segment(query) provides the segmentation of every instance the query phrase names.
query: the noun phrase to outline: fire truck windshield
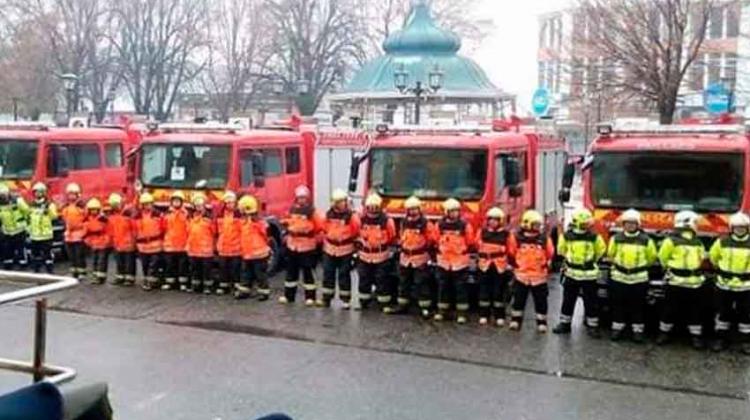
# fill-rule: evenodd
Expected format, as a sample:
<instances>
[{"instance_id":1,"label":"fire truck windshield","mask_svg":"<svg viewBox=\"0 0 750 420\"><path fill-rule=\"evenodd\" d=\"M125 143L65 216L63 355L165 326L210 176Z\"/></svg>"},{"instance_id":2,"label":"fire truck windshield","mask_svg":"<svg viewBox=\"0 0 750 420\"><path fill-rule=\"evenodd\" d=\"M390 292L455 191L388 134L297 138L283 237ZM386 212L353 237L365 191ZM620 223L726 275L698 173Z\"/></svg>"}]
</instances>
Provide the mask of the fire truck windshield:
<instances>
[{"instance_id":1,"label":"fire truck windshield","mask_svg":"<svg viewBox=\"0 0 750 420\"><path fill-rule=\"evenodd\" d=\"M412 149L392 148L372 149L370 172L370 184L372 189L385 196L404 197L414 194L423 198L443 198L454 197L460 199L479 199L483 195L487 171L487 152L483 150L465 149L416 148Z\"/></svg>"},{"instance_id":2,"label":"fire truck windshield","mask_svg":"<svg viewBox=\"0 0 750 420\"><path fill-rule=\"evenodd\" d=\"M141 161L141 181L146 186L171 188L224 189L227 183L230 160L230 145L210 146L199 144L180 144L144 144Z\"/></svg>"},{"instance_id":3,"label":"fire truck windshield","mask_svg":"<svg viewBox=\"0 0 750 420\"><path fill-rule=\"evenodd\" d=\"M707 212L733 212L739 209L743 197L744 155L737 153L720 153L602 152L594 155L593 159L591 193L594 204L599 207L630 208L671 211L692 210Z\"/></svg>"},{"instance_id":4,"label":"fire truck windshield","mask_svg":"<svg viewBox=\"0 0 750 420\"><path fill-rule=\"evenodd\" d=\"M36 166L38 143L37 141L14 140L8 139L0 139L0 178L5 179L28 179L33 177L34 171Z\"/></svg>"}]
</instances>

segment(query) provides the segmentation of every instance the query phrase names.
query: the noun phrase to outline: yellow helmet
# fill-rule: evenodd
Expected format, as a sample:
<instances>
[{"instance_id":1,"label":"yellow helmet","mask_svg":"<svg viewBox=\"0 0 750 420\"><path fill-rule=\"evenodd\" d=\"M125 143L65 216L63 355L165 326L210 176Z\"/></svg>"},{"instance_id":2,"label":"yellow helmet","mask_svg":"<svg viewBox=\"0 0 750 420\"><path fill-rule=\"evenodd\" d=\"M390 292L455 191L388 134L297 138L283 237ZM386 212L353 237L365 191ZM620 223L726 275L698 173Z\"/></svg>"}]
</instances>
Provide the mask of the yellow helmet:
<instances>
[{"instance_id":1,"label":"yellow helmet","mask_svg":"<svg viewBox=\"0 0 750 420\"><path fill-rule=\"evenodd\" d=\"M571 224L574 229L585 230L590 226L593 221L593 215L589 209L583 208L577 208L572 214L571 220Z\"/></svg>"},{"instance_id":2,"label":"yellow helmet","mask_svg":"<svg viewBox=\"0 0 750 420\"><path fill-rule=\"evenodd\" d=\"M95 198L92 198L87 202L86 207L89 210L101 210L102 206L101 201Z\"/></svg>"},{"instance_id":3,"label":"yellow helmet","mask_svg":"<svg viewBox=\"0 0 750 420\"><path fill-rule=\"evenodd\" d=\"M420 199L419 198L415 196L411 196L405 201L404 205L405 209L409 210L410 209L420 209L422 204Z\"/></svg>"},{"instance_id":4,"label":"yellow helmet","mask_svg":"<svg viewBox=\"0 0 750 420\"><path fill-rule=\"evenodd\" d=\"M487 211L486 216L487 218L498 219L503 219L505 218L505 214L501 208L497 207L492 207Z\"/></svg>"},{"instance_id":5,"label":"yellow helmet","mask_svg":"<svg viewBox=\"0 0 750 420\"><path fill-rule=\"evenodd\" d=\"M69 194L81 194L81 188L79 184L75 183L68 183L66 187L66 193Z\"/></svg>"},{"instance_id":6,"label":"yellow helmet","mask_svg":"<svg viewBox=\"0 0 750 420\"><path fill-rule=\"evenodd\" d=\"M108 202L110 206L115 207L116 207L122 204L123 199L120 195L116 193L112 193L108 198Z\"/></svg>"},{"instance_id":7,"label":"yellow helmet","mask_svg":"<svg viewBox=\"0 0 750 420\"><path fill-rule=\"evenodd\" d=\"M365 202L365 206L368 207L376 207L380 208L382 205L383 200L382 199L377 193L372 193L366 198Z\"/></svg>"},{"instance_id":8,"label":"yellow helmet","mask_svg":"<svg viewBox=\"0 0 750 420\"><path fill-rule=\"evenodd\" d=\"M147 192L142 194L141 194L139 198L139 204L153 204L154 200L154 199L153 195Z\"/></svg>"},{"instance_id":9,"label":"yellow helmet","mask_svg":"<svg viewBox=\"0 0 750 420\"><path fill-rule=\"evenodd\" d=\"M521 228L529 230L534 229L535 225L541 225L543 222L543 217L538 211L534 210L528 210L524 212L521 221Z\"/></svg>"},{"instance_id":10,"label":"yellow helmet","mask_svg":"<svg viewBox=\"0 0 750 420\"><path fill-rule=\"evenodd\" d=\"M348 199L348 195L346 191L342 189L335 189L332 193L331 197L331 201L334 203L347 200Z\"/></svg>"},{"instance_id":11,"label":"yellow helmet","mask_svg":"<svg viewBox=\"0 0 750 420\"><path fill-rule=\"evenodd\" d=\"M47 189L47 187L44 183L40 182L38 182L33 185L32 190L34 192L41 192L46 193Z\"/></svg>"},{"instance_id":12,"label":"yellow helmet","mask_svg":"<svg viewBox=\"0 0 750 420\"><path fill-rule=\"evenodd\" d=\"M226 203L227 202L236 202L237 200L237 195L232 191L226 191L223 197L223 201Z\"/></svg>"},{"instance_id":13,"label":"yellow helmet","mask_svg":"<svg viewBox=\"0 0 750 420\"><path fill-rule=\"evenodd\" d=\"M247 195L241 198L238 203L241 210L249 214L254 214L258 212L258 203L255 197Z\"/></svg>"},{"instance_id":14,"label":"yellow helmet","mask_svg":"<svg viewBox=\"0 0 750 420\"><path fill-rule=\"evenodd\" d=\"M450 199L445 200L442 205L443 208L446 213L452 211L456 210L460 210L461 206L460 202L457 200L453 198L448 198Z\"/></svg>"},{"instance_id":15,"label":"yellow helmet","mask_svg":"<svg viewBox=\"0 0 750 420\"><path fill-rule=\"evenodd\" d=\"M196 206L203 205L205 204L207 200L206 196L202 193L197 193L192 196L192 204Z\"/></svg>"},{"instance_id":16,"label":"yellow helmet","mask_svg":"<svg viewBox=\"0 0 750 420\"><path fill-rule=\"evenodd\" d=\"M170 197L171 200L178 199L184 202L186 197L185 196L184 192L180 191L173 191Z\"/></svg>"},{"instance_id":17,"label":"yellow helmet","mask_svg":"<svg viewBox=\"0 0 750 420\"><path fill-rule=\"evenodd\" d=\"M10 194L10 189L8 185L4 183L0 183L0 195L6 195Z\"/></svg>"}]
</instances>

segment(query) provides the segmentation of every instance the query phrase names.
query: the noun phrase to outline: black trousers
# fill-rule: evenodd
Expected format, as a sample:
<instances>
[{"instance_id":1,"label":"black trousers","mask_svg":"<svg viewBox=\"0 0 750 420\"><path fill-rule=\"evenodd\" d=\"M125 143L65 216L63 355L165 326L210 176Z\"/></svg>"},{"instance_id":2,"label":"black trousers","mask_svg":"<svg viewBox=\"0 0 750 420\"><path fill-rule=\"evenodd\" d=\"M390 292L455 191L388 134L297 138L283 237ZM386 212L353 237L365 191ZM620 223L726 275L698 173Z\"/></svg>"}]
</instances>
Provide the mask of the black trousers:
<instances>
[{"instance_id":1,"label":"black trousers","mask_svg":"<svg viewBox=\"0 0 750 420\"><path fill-rule=\"evenodd\" d=\"M115 251L116 272L115 281L116 284L123 283L135 283L136 266L135 261L136 259L135 252L121 252Z\"/></svg>"},{"instance_id":2,"label":"black trousers","mask_svg":"<svg viewBox=\"0 0 750 420\"><path fill-rule=\"evenodd\" d=\"M333 298L337 283L339 288L339 295L342 301L347 302L351 301L351 278L352 256L348 255L337 257L328 255L324 253L322 261L323 265L323 276L322 289L323 299L329 301Z\"/></svg>"},{"instance_id":3,"label":"black trousers","mask_svg":"<svg viewBox=\"0 0 750 420\"><path fill-rule=\"evenodd\" d=\"M361 261L359 261L357 265L357 271L359 283L358 286L359 300L365 305L372 301L373 297L373 287L377 287L379 286L385 288L386 264L373 264ZM388 303L384 297L382 302ZM380 289L378 289L378 296L380 296Z\"/></svg>"},{"instance_id":4,"label":"black trousers","mask_svg":"<svg viewBox=\"0 0 750 420\"><path fill-rule=\"evenodd\" d=\"M77 242L66 242L65 245L71 268L70 271L71 275L75 277L81 278L85 276L87 272L87 266L86 262L87 252L87 246L81 241Z\"/></svg>"},{"instance_id":5,"label":"black trousers","mask_svg":"<svg viewBox=\"0 0 750 420\"><path fill-rule=\"evenodd\" d=\"M187 255L185 252L170 252L164 254L166 267L165 282L170 285L174 285L179 281L180 284L187 284L187 275L189 271L188 264L189 263Z\"/></svg>"},{"instance_id":6,"label":"black trousers","mask_svg":"<svg viewBox=\"0 0 750 420\"><path fill-rule=\"evenodd\" d=\"M560 323L571 323L578 298L582 293L586 320L585 325L592 328L597 328L599 324L597 294L598 286L596 280L576 280L565 276L563 283L563 297L561 309Z\"/></svg>"},{"instance_id":7,"label":"black trousers","mask_svg":"<svg viewBox=\"0 0 750 420\"><path fill-rule=\"evenodd\" d=\"M27 263L25 249L25 241L26 237L24 233L20 233L15 235L3 235L0 239L2 242L0 245L0 251L4 269L7 270L11 270L18 266L24 267Z\"/></svg>"},{"instance_id":8,"label":"black trousers","mask_svg":"<svg viewBox=\"0 0 750 420\"><path fill-rule=\"evenodd\" d=\"M54 258L52 252L52 240L33 241L30 242L31 264L32 270L36 273L40 273L43 265L47 273L52 274L54 269Z\"/></svg>"},{"instance_id":9,"label":"black trousers","mask_svg":"<svg viewBox=\"0 0 750 420\"><path fill-rule=\"evenodd\" d=\"M159 274L162 257L160 253L139 253L138 257L139 257L144 278L144 284L147 284L151 286L158 285L160 282Z\"/></svg>"},{"instance_id":10,"label":"black trousers","mask_svg":"<svg viewBox=\"0 0 750 420\"><path fill-rule=\"evenodd\" d=\"M398 303L401 305L409 305L412 300L416 300L420 308L424 309L428 309L433 306L432 297L432 278L429 266L425 265L419 268L399 266Z\"/></svg>"},{"instance_id":11,"label":"black trousers","mask_svg":"<svg viewBox=\"0 0 750 420\"><path fill-rule=\"evenodd\" d=\"M285 296L290 302L294 302L297 290L297 284L301 272L303 279L303 284L305 291L305 295L306 299L315 299L316 286L313 274L313 270L316 264L316 251L302 252L297 252L289 250L287 257L287 262L285 286Z\"/></svg>"},{"instance_id":12,"label":"black trousers","mask_svg":"<svg viewBox=\"0 0 750 420\"><path fill-rule=\"evenodd\" d=\"M738 326L738 331L745 340L750 340L750 291L730 291L717 289L718 315L716 323L716 330L717 334L726 334L730 329L732 320L736 319Z\"/></svg>"},{"instance_id":13,"label":"black trousers","mask_svg":"<svg viewBox=\"0 0 750 420\"><path fill-rule=\"evenodd\" d=\"M103 283L106 281L108 270L109 253L109 249L101 249L97 250L91 250L92 259L91 270L91 278L93 282L99 283Z\"/></svg>"},{"instance_id":14,"label":"black trousers","mask_svg":"<svg viewBox=\"0 0 750 420\"><path fill-rule=\"evenodd\" d=\"M644 332L645 328L645 310L648 287L648 282L633 284L628 284L611 280L609 283L609 295L612 317L612 330L623 330L629 321L634 332Z\"/></svg>"},{"instance_id":15,"label":"black trousers","mask_svg":"<svg viewBox=\"0 0 750 420\"><path fill-rule=\"evenodd\" d=\"M211 289L214 284L211 274L212 258L208 257L189 257L190 281L192 289L199 289L203 287Z\"/></svg>"},{"instance_id":16,"label":"black trousers","mask_svg":"<svg viewBox=\"0 0 750 420\"><path fill-rule=\"evenodd\" d=\"M705 308L703 303L706 295L704 287L695 288L691 288L667 285L665 291L664 305L659 327L661 332L668 333L672 331L675 323L678 319L684 319L691 335L699 336L703 334L701 316Z\"/></svg>"},{"instance_id":17,"label":"black trousers","mask_svg":"<svg viewBox=\"0 0 750 420\"><path fill-rule=\"evenodd\" d=\"M242 261L240 256L219 256L219 268L220 276L218 284L218 287L224 289L231 287L240 280L241 268Z\"/></svg>"},{"instance_id":18,"label":"black trousers","mask_svg":"<svg viewBox=\"0 0 750 420\"><path fill-rule=\"evenodd\" d=\"M467 284L468 278L468 269L454 271L438 268L437 272L438 292L438 311L445 312L451 308L453 301L455 301L455 307L458 312L464 312L469 309Z\"/></svg>"},{"instance_id":19,"label":"black trousers","mask_svg":"<svg viewBox=\"0 0 750 420\"><path fill-rule=\"evenodd\" d=\"M499 272L495 266L491 265L487 271L479 271L478 277L479 283L479 311L481 317L489 317L492 311L497 319L504 319L506 315L505 306L507 292L512 276L512 272L508 271Z\"/></svg>"},{"instance_id":20,"label":"black trousers","mask_svg":"<svg viewBox=\"0 0 750 420\"><path fill-rule=\"evenodd\" d=\"M257 292L262 295L270 295L271 292L268 280L268 258L260 258L262 259L243 260L243 282L247 288L257 287Z\"/></svg>"},{"instance_id":21,"label":"black trousers","mask_svg":"<svg viewBox=\"0 0 750 420\"><path fill-rule=\"evenodd\" d=\"M536 316L536 321L538 325L547 325L548 301L548 297L549 291L547 283L543 283L535 286L527 285L516 281L513 285L513 299L511 316L512 320L521 323L523 319L523 315L529 294L532 295Z\"/></svg>"}]
</instances>

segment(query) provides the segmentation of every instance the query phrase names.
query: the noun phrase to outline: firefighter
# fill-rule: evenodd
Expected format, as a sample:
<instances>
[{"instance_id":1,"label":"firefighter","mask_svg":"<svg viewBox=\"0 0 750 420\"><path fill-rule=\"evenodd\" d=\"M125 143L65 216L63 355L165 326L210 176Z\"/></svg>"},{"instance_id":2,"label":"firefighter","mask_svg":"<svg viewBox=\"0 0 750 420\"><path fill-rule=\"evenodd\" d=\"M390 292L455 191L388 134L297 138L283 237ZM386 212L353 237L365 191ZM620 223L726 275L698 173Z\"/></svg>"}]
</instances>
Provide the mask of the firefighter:
<instances>
[{"instance_id":1,"label":"firefighter","mask_svg":"<svg viewBox=\"0 0 750 420\"><path fill-rule=\"evenodd\" d=\"M70 264L70 273L73 277L82 278L86 276L86 257L87 251L84 239L85 230L84 223L87 213L84 202L81 197L81 189L79 185L75 183L71 183L66 186L66 202L61 211L60 215L65 225L64 240L66 250Z\"/></svg>"},{"instance_id":2,"label":"firefighter","mask_svg":"<svg viewBox=\"0 0 750 420\"><path fill-rule=\"evenodd\" d=\"M216 226L206 205L207 198L202 194L195 194L192 198L192 202L194 209L188 223L188 232L186 246L186 250L190 263L189 265L191 274L190 282L183 290L187 292L205 293L210 294L213 284L213 280L211 276L211 265L215 249Z\"/></svg>"},{"instance_id":3,"label":"firefighter","mask_svg":"<svg viewBox=\"0 0 750 420\"><path fill-rule=\"evenodd\" d=\"M397 292L396 285L390 276L391 252L390 247L396 236L396 231L394 221L386 215L382 208L382 199L377 193L371 193L365 200L365 210L361 220L361 225L357 242L358 262L359 288L360 299L372 292L372 286L374 282L377 295L377 300L384 313L388 314L396 312L392 305Z\"/></svg>"},{"instance_id":4,"label":"firefighter","mask_svg":"<svg viewBox=\"0 0 750 420\"><path fill-rule=\"evenodd\" d=\"M329 307L334 295L337 282L339 289L339 295L345 309L350 308L351 292L351 271L355 249L355 241L359 233L361 222L359 216L350 209L348 193L341 189L337 189L332 192L331 207L326 213L323 224L324 241L323 246L323 274L322 297L318 302L318 306ZM368 293L364 293L360 290L361 306L366 307L371 297ZM360 271L360 283L364 273Z\"/></svg>"},{"instance_id":5,"label":"firefighter","mask_svg":"<svg viewBox=\"0 0 750 420\"><path fill-rule=\"evenodd\" d=\"M237 195L233 192L227 191L223 198L223 208L217 220L217 231L218 235L217 244L217 252L219 256L220 279L216 290L216 294L221 295L228 293L239 281L242 261L241 254L241 236L242 222L241 215L237 207Z\"/></svg>"},{"instance_id":6,"label":"firefighter","mask_svg":"<svg viewBox=\"0 0 750 420\"><path fill-rule=\"evenodd\" d=\"M136 265L135 264L135 252L136 248L135 237L135 227L132 209L123 207L123 199L118 193L113 193L107 198L111 209L108 219L109 229L111 236L116 265L116 272L114 283L116 285L132 286L135 282Z\"/></svg>"},{"instance_id":7,"label":"firefighter","mask_svg":"<svg viewBox=\"0 0 750 420\"><path fill-rule=\"evenodd\" d=\"M426 319L430 317L433 306L432 296L433 288L431 270L429 266L431 252L434 244L435 228L434 224L428 221L421 211L421 202L418 197L412 196L406 200L404 204L406 215L401 224L399 240L400 251L399 262L398 306L397 313L407 313L412 298L416 299L422 315Z\"/></svg>"},{"instance_id":8,"label":"firefighter","mask_svg":"<svg viewBox=\"0 0 750 420\"><path fill-rule=\"evenodd\" d=\"M32 189L34 196L34 200L30 207L27 231L30 242L31 261L31 265L34 272L39 273L43 265L48 273L52 274L54 267L54 258L52 253L53 231L53 223L58 217L58 213L55 204L50 201L47 196L47 188L45 184L38 182L33 185Z\"/></svg>"},{"instance_id":9,"label":"firefighter","mask_svg":"<svg viewBox=\"0 0 750 420\"><path fill-rule=\"evenodd\" d=\"M92 256L92 261L90 273L90 280L91 284L101 285L105 283L107 279L109 251L111 242L107 218L102 212L102 206L100 200L93 198L86 203L86 209L87 213L84 222L84 229L85 233L84 240L87 247L90 251Z\"/></svg>"},{"instance_id":10,"label":"firefighter","mask_svg":"<svg viewBox=\"0 0 750 420\"><path fill-rule=\"evenodd\" d=\"M736 312L739 333L741 340L743 353L750 354L750 219L745 213L736 213L729 218L730 234L715 241L709 252L710 259L717 272L718 315L716 319L715 330L716 339L712 344L712 350L721 351L727 348L729 332L733 316Z\"/></svg>"},{"instance_id":11,"label":"firefighter","mask_svg":"<svg viewBox=\"0 0 750 420\"><path fill-rule=\"evenodd\" d=\"M694 348L702 349L706 346L702 336L701 316L704 308L701 302L705 299L706 294L704 289L705 277L701 269L707 254L705 248L697 233L698 215L691 211L681 211L676 214L674 220L674 232L663 241L659 249L658 257L661 264L666 270L666 277L667 283L665 296L664 309L659 327L660 333L655 343L662 345L668 342L675 322L678 316L683 315L687 324Z\"/></svg>"},{"instance_id":12,"label":"firefighter","mask_svg":"<svg viewBox=\"0 0 750 420\"><path fill-rule=\"evenodd\" d=\"M158 267L163 249L164 227L163 218L153 206L154 199L151 194L146 192L140 195L139 200L139 210L135 217L136 239L137 248L143 274L142 290L149 291L159 287Z\"/></svg>"},{"instance_id":13,"label":"firefighter","mask_svg":"<svg viewBox=\"0 0 750 420\"><path fill-rule=\"evenodd\" d=\"M536 316L537 333L547 333L548 291L547 281L549 266L555 252L552 240L543 230L543 218L540 213L534 210L526 210L522 216L519 230L516 236L517 248L511 252L511 256L515 263L515 277L516 281L513 287L513 301L509 329L516 332L521 328L525 306L529 293L532 295Z\"/></svg>"},{"instance_id":14,"label":"firefighter","mask_svg":"<svg viewBox=\"0 0 750 420\"><path fill-rule=\"evenodd\" d=\"M487 325L492 314L497 326L502 328L505 324L506 313L505 308L506 294L512 278L512 272L510 268L509 255L513 255L517 246L514 234L505 228L506 217L504 213L499 207L492 207L487 211L485 225L477 234L478 259L477 263L479 282L479 325Z\"/></svg>"},{"instance_id":15,"label":"firefighter","mask_svg":"<svg viewBox=\"0 0 750 420\"><path fill-rule=\"evenodd\" d=\"M585 324L589 335L596 339L600 336L597 300L597 281L599 277L598 261L606 254L607 246L603 238L592 230L593 224L593 215L588 209L580 208L573 211L571 223L566 231L559 236L557 246L557 252L564 259L563 281L563 297L561 309L560 322L552 331L556 334L570 334L572 319L578 297L582 292L585 312Z\"/></svg>"},{"instance_id":16,"label":"firefighter","mask_svg":"<svg viewBox=\"0 0 750 420\"><path fill-rule=\"evenodd\" d=\"M268 263L271 252L269 244L269 225L259 214L257 200L251 196L243 196L238 203L242 213L241 240L241 246L243 265L242 283L236 283L234 296L238 299L247 298L251 294L253 287L257 287L258 301L265 301L269 299L271 290L268 281Z\"/></svg>"},{"instance_id":17,"label":"firefighter","mask_svg":"<svg viewBox=\"0 0 750 420\"><path fill-rule=\"evenodd\" d=\"M318 236L322 228L322 221L313 205L310 190L302 184L295 189L295 199L288 216L284 221L287 231L285 239L285 245L288 251L287 258L287 269L284 287L284 295L279 298L279 303L285 304L295 301L298 279L301 271L303 278L303 284L305 295L305 305L310 306L315 304L316 285L313 275L313 270L316 264L316 251L318 244Z\"/></svg>"},{"instance_id":18,"label":"firefighter","mask_svg":"<svg viewBox=\"0 0 750 420\"><path fill-rule=\"evenodd\" d=\"M183 289L186 288L188 282L187 273L187 256L185 250L187 239L188 212L184 205L185 199L184 193L180 191L176 191L171 194L170 201L170 206L164 217L165 232L164 239L164 257L166 265L166 271L165 282L162 286L162 290L169 290L176 289L178 286Z\"/></svg>"},{"instance_id":19,"label":"firefighter","mask_svg":"<svg viewBox=\"0 0 750 420\"><path fill-rule=\"evenodd\" d=\"M624 230L612 237L609 244L607 254L612 263L609 286L609 292L612 315L612 331L611 340L616 341L621 339L624 333L626 322L630 321L633 334L633 341L641 344L644 340L645 308L649 277L648 270L657 261L657 252L654 242L641 228L641 215L636 209L630 209L621 214L620 221Z\"/></svg>"},{"instance_id":20,"label":"firefighter","mask_svg":"<svg viewBox=\"0 0 750 420\"><path fill-rule=\"evenodd\" d=\"M12 195L8 186L4 183L0 183L0 231L2 234L2 241L0 248L4 270L13 270L17 264L24 269L26 264L25 242L26 238L25 234L27 221L29 214L29 207L25 200L21 197Z\"/></svg>"},{"instance_id":21,"label":"firefighter","mask_svg":"<svg viewBox=\"0 0 750 420\"><path fill-rule=\"evenodd\" d=\"M442 321L451 306L451 297L455 297L456 323L463 324L467 322L466 313L469 309L467 285L470 258L469 251L473 247L475 239L474 231L471 225L461 218L461 205L458 200L451 198L443 202L444 217L440 220L434 233L437 247L438 310L434 317L434 321Z\"/></svg>"}]
</instances>

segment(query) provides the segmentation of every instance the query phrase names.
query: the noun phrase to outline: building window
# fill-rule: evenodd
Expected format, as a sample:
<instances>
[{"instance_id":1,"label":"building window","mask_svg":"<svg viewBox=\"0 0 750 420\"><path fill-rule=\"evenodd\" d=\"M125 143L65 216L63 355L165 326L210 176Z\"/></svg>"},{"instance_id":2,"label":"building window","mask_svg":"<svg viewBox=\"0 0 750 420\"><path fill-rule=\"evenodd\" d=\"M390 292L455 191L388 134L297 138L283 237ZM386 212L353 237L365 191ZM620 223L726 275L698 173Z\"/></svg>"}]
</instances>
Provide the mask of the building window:
<instances>
[{"instance_id":1,"label":"building window","mask_svg":"<svg viewBox=\"0 0 750 420\"><path fill-rule=\"evenodd\" d=\"M722 55L718 53L712 53L708 55L708 79L707 83L708 85L720 82L722 70Z\"/></svg>"},{"instance_id":2,"label":"building window","mask_svg":"<svg viewBox=\"0 0 750 420\"><path fill-rule=\"evenodd\" d=\"M719 39L723 37L724 25L724 16L725 8L715 7L710 12L709 22L708 33L710 39Z\"/></svg>"},{"instance_id":3,"label":"building window","mask_svg":"<svg viewBox=\"0 0 750 420\"><path fill-rule=\"evenodd\" d=\"M698 56L692 65L690 81L690 89L697 92L704 90L704 84L705 70L706 64L702 56Z\"/></svg>"},{"instance_id":4,"label":"building window","mask_svg":"<svg viewBox=\"0 0 750 420\"><path fill-rule=\"evenodd\" d=\"M726 22L725 24L726 28L725 37L730 38L737 38L739 35L739 23L741 10L739 6L740 6L738 1L736 4L732 4L728 5L723 9L725 10Z\"/></svg>"},{"instance_id":5,"label":"building window","mask_svg":"<svg viewBox=\"0 0 750 420\"><path fill-rule=\"evenodd\" d=\"M540 48L542 48L546 46L546 42L548 27L548 20L543 20L541 24L539 35L539 44Z\"/></svg>"},{"instance_id":6,"label":"building window","mask_svg":"<svg viewBox=\"0 0 750 420\"><path fill-rule=\"evenodd\" d=\"M546 67L546 62L540 61L538 64L538 86L543 88L546 84L545 85Z\"/></svg>"}]
</instances>

